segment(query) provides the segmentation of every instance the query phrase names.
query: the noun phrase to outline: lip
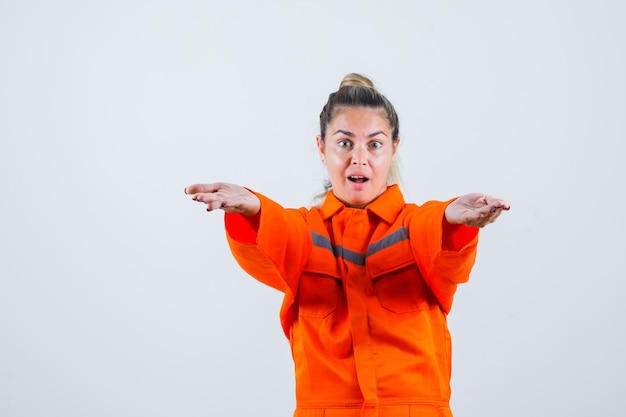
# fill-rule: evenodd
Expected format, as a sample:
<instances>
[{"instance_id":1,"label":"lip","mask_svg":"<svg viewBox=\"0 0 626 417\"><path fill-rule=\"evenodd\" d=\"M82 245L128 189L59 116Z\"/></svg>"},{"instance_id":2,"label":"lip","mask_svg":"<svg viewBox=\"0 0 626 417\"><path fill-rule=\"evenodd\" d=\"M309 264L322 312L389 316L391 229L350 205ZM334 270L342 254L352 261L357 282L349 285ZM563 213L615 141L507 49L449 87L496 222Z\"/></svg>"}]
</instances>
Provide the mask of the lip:
<instances>
[{"instance_id":1,"label":"lip","mask_svg":"<svg viewBox=\"0 0 626 417\"><path fill-rule=\"evenodd\" d=\"M369 179L367 176L361 175L351 175L347 177L349 181L356 183L364 183L369 181Z\"/></svg>"},{"instance_id":2,"label":"lip","mask_svg":"<svg viewBox=\"0 0 626 417\"><path fill-rule=\"evenodd\" d=\"M355 173L347 176L346 179L347 182L352 189L357 191L362 190L366 188L371 179L367 176L359 173Z\"/></svg>"}]
</instances>

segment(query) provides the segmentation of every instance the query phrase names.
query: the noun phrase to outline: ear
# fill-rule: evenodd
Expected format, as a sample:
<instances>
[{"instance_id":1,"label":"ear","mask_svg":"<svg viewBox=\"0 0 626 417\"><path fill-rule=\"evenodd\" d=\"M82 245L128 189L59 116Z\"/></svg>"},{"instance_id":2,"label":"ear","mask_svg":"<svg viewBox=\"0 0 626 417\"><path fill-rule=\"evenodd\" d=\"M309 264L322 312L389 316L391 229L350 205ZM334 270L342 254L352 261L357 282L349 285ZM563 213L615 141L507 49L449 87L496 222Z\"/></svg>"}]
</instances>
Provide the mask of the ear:
<instances>
[{"instance_id":1,"label":"ear","mask_svg":"<svg viewBox=\"0 0 626 417\"><path fill-rule=\"evenodd\" d=\"M395 158L395 156L398 150L399 144L400 146L401 139L399 136L396 141L393 144L393 154L392 158Z\"/></svg>"},{"instance_id":2,"label":"ear","mask_svg":"<svg viewBox=\"0 0 626 417\"><path fill-rule=\"evenodd\" d=\"M316 137L316 142L320 156L321 160L324 165L326 164L325 157L324 142L321 136L319 135L317 136Z\"/></svg>"}]
</instances>

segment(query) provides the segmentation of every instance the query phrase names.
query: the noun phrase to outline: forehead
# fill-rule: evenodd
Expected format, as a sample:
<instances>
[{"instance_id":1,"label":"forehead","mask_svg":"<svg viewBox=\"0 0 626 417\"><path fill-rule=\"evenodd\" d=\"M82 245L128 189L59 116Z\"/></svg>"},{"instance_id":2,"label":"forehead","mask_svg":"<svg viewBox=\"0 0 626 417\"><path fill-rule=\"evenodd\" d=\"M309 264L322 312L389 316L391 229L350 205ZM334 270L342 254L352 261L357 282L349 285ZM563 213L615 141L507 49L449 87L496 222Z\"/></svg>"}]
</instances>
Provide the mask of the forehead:
<instances>
[{"instance_id":1,"label":"forehead","mask_svg":"<svg viewBox=\"0 0 626 417\"><path fill-rule=\"evenodd\" d=\"M385 110L382 108L358 107L337 107L334 112L333 117L330 122L330 126L341 128L347 128L355 130L368 130L372 129L390 131L391 129Z\"/></svg>"}]
</instances>

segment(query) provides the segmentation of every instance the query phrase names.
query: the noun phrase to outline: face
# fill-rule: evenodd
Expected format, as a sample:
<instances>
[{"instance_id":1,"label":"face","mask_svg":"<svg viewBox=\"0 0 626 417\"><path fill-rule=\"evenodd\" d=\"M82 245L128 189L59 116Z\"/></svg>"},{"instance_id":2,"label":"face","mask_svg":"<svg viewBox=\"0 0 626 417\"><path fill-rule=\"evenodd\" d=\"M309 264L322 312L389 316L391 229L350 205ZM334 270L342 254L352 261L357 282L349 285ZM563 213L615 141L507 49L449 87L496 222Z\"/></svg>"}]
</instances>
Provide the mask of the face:
<instances>
[{"instance_id":1,"label":"face","mask_svg":"<svg viewBox=\"0 0 626 417\"><path fill-rule=\"evenodd\" d=\"M348 206L363 208L383 193L387 187L387 177L390 169L399 143L399 139L394 143L392 139L391 129L384 110L364 107L346 107L337 109L326 131L326 138L317 137L317 143L321 158L327 168L334 193L336 197Z\"/></svg>"}]
</instances>

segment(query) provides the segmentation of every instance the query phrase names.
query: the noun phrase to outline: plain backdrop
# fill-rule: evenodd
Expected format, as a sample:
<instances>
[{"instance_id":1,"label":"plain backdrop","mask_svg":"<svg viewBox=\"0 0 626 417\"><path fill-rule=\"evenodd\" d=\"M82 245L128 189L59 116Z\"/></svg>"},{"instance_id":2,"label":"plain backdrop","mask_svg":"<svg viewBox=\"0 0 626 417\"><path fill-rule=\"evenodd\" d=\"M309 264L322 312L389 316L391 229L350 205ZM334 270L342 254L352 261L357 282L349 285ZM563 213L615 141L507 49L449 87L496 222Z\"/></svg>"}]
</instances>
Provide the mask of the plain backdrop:
<instances>
[{"instance_id":1,"label":"plain backdrop","mask_svg":"<svg viewBox=\"0 0 626 417\"><path fill-rule=\"evenodd\" d=\"M481 233L478 258L469 283L459 288L449 322L453 338L453 410L457 417L623 416L626 366L624 203L626 119L626 3L618 0L436 1L298 1L0 0L0 417L78 416L290 416L295 406L293 372L289 347L278 322L281 294L256 282L237 267L225 243L222 212L210 213L182 193L187 184L225 180L246 185L289 207L308 206L326 178L314 144L321 108L347 72L367 74L396 107L400 117L403 188L407 200L419 203L479 191L507 199L513 208Z\"/></svg>"}]
</instances>

